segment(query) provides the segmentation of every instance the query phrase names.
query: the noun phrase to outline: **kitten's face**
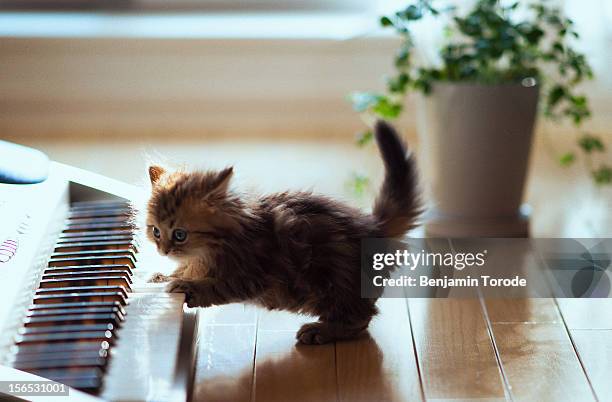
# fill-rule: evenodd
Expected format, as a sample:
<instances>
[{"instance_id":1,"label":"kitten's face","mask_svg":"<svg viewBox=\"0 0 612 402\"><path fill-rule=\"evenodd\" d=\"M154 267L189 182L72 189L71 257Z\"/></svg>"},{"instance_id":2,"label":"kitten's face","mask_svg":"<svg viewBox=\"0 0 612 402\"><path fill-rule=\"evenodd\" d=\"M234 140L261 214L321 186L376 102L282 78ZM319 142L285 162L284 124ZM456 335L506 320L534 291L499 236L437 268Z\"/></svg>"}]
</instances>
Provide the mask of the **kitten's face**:
<instances>
[{"instance_id":1,"label":"kitten's face","mask_svg":"<svg viewBox=\"0 0 612 402\"><path fill-rule=\"evenodd\" d=\"M230 211L227 207L227 191L232 172L231 168L226 169L219 172L198 172L194 173L178 172L169 173L162 168L155 166L150 166L149 173L152 185L152 194L148 204L147 212L147 237L156 244L159 253L175 259L183 259L197 257L206 257L212 248L219 243L224 231L229 229L235 224Z\"/></svg>"}]
</instances>

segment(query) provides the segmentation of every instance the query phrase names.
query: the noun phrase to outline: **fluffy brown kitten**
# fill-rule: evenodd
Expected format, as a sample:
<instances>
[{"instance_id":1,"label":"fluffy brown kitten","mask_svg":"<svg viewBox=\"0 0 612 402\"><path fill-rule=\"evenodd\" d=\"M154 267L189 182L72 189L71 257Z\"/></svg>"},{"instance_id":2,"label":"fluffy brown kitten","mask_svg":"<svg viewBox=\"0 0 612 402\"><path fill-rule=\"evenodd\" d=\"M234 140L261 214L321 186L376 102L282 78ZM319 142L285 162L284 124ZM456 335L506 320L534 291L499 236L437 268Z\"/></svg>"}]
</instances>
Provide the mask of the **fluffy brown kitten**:
<instances>
[{"instance_id":1,"label":"fluffy brown kitten","mask_svg":"<svg viewBox=\"0 0 612 402\"><path fill-rule=\"evenodd\" d=\"M185 293L188 306L205 306L250 301L270 309L281 309L317 316L319 321L303 325L296 336L299 341L308 344L321 344L336 340L354 337L366 329L372 317L376 314L375 299L361 298L360 241L369 237L401 237L414 226L421 211L415 162L392 127L381 121L376 126L375 134L385 167L385 179L370 215L327 197L306 192L285 192L264 196L248 202L228 188L233 168L206 172L167 172L159 166L150 166L149 173L153 188L148 206L147 235L155 243L160 253L179 260L181 265L169 278L158 274L152 280L171 280L166 291Z\"/></svg>"}]
</instances>

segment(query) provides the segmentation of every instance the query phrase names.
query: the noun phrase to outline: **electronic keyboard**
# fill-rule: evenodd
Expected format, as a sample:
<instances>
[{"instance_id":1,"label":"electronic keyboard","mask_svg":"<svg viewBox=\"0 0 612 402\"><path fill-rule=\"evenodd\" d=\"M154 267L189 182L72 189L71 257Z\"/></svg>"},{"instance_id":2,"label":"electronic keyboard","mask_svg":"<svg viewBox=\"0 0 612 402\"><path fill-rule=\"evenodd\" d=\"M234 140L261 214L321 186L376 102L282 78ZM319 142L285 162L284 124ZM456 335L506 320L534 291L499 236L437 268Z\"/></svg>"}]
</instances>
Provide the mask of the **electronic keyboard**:
<instances>
[{"instance_id":1,"label":"electronic keyboard","mask_svg":"<svg viewBox=\"0 0 612 402\"><path fill-rule=\"evenodd\" d=\"M46 400L180 401L189 400L197 347L197 310L184 307L184 294L165 294L162 286L145 282L148 276L168 262L157 255L154 247L141 239L135 207L145 205L146 195L144 190L95 174L58 163L50 162L47 179L35 184L0 184L0 381L34 381L51 380L68 386L68 396ZM30 394L19 398L37 401L45 398Z\"/></svg>"}]
</instances>

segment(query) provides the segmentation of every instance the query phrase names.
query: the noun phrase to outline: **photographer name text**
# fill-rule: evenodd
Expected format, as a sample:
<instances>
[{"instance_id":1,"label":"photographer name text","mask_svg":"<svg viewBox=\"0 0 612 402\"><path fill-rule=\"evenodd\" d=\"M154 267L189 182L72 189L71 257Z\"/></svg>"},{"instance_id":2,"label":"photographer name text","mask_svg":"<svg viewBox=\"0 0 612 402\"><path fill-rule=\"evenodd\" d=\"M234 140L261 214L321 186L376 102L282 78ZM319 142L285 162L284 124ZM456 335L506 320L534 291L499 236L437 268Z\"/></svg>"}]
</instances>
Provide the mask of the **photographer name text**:
<instances>
[{"instance_id":1,"label":"photographer name text","mask_svg":"<svg viewBox=\"0 0 612 402\"><path fill-rule=\"evenodd\" d=\"M467 276L462 278L456 278L445 276L438 278L434 278L424 275L417 277L403 275L396 278L386 278L382 276L375 276L372 280L375 287L420 287L441 288L466 287L527 287L527 279L521 277L517 275L511 278L496 278L486 275L481 275L478 277Z\"/></svg>"}]
</instances>

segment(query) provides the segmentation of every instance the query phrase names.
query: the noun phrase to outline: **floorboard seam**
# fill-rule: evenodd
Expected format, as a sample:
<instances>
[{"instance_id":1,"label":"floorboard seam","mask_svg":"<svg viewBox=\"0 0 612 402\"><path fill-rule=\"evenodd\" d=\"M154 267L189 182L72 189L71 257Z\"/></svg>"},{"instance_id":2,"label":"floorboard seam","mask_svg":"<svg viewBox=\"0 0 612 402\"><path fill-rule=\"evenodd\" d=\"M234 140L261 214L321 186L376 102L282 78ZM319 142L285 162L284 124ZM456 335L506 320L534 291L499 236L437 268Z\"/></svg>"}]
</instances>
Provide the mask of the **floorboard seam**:
<instances>
[{"instance_id":1,"label":"floorboard seam","mask_svg":"<svg viewBox=\"0 0 612 402\"><path fill-rule=\"evenodd\" d=\"M337 342L334 342L334 356L335 376L335 386L336 396L335 400L340 402L339 381L339 376L338 361L338 357Z\"/></svg>"},{"instance_id":2,"label":"floorboard seam","mask_svg":"<svg viewBox=\"0 0 612 402\"><path fill-rule=\"evenodd\" d=\"M257 311L254 342L253 353L252 375L251 377L252 381L251 388L250 402L255 402L256 400L255 389L256 391L256 366L257 346L259 327L260 311Z\"/></svg>"},{"instance_id":3,"label":"floorboard seam","mask_svg":"<svg viewBox=\"0 0 612 402\"><path fill-rule=\"evenodd\" d=\"M585 366L572 335L565 318L563 311L560 307L556 298L553 298L556 307L558 311L560 316L567 335L570 341L575 354L577 358L581 368L586 378L592 393L595 401L600 401L595 391L594 387L588 374Z\"/></svg>"},{"instance_id":4,"label":"floorboard seam","mask_svg":"<svg viewBox=\"0 0 612 402\"><path fill-rule=\"evenodd\" d=\"M415 363L417 371L419 378L419 382L421 397L421 401L426 401L425 394L425 389L423 381L423 377L421 371L417 349L414 333L412 320L410 312L409 300L406 296L405 301L406 313L407 313L410 330L413 352L415 359Z\"/></svg>"},{"instance_id":5,"label":"floorboard seam","mask_svg":"<svg viewBox=\"0 0 612 402\"><path fill-rule=\"evenodd\" d=\"M504 368L500 353L496 342L492 324L489 316L485 301L480 291L478 291L478 299L480 303L482 309L485 322L487 329L492 345L495 356L503 383L506 396L510 401L515 401L514 397L512 393L512 388Z\"/></svg>"}]
</instances>

